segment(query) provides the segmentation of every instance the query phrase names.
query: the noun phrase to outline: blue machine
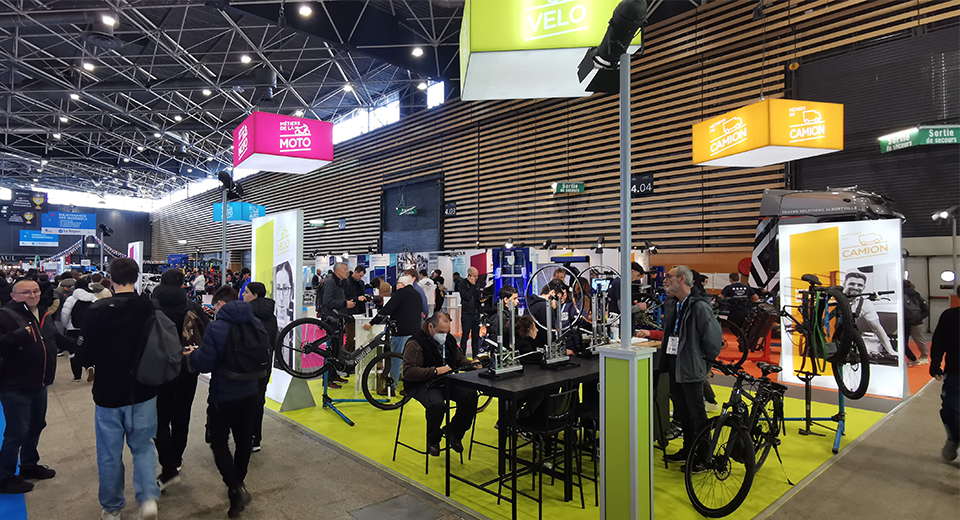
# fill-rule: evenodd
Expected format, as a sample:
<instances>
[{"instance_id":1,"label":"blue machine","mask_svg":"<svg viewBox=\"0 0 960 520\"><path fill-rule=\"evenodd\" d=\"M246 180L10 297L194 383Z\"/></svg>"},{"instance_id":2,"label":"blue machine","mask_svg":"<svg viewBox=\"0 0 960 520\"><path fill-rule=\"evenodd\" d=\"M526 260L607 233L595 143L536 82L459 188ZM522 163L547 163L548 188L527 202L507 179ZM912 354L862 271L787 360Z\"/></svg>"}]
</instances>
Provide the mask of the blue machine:
<instances>
[{"instance_id":1,"label":"blue machine","mask_svg":"<svg viewBox=\"0 0 960 520\"><path fill-rule=\"evenodd\" d=\"M520 298L518 308L525 308L525 289L532 273L531 252L529 248L515 248L511 249L495 248L493 251L494 282L494 300L498 298L499 292L504 284L511 285L518 290Z\"/></svg>"}]
</instances>

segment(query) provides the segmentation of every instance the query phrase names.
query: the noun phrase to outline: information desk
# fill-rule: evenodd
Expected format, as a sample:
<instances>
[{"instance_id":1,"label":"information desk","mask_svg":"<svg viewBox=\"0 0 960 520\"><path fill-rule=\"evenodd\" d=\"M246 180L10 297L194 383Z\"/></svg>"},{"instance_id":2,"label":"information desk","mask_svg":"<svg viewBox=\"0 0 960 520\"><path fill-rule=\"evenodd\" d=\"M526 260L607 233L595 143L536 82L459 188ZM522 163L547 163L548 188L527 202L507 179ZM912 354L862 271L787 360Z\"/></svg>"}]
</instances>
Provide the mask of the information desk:
<instances>
[{"instance_id":1,"label":"information desk","mask_svg":"<svg viewBox=\"0 0 960 520\"><path fill-rule=\"evenodd\" d=\"M450 483L452 478L499 497L511 503L513 520L517 518L517 443L516 424L519 400L536 393L571 389L582 383L600 380L600 365L599 356L590 359L570 358L578 366L556 370L542 368L537 365L525 365L523 372L511 373L497 379L479 378L480 371L472 371L446 376L445 389L456 386L472 389L486 395L496 397L499 404L500 427L498 431L499 441L499 478L480 484L474 483L451 472L450 450L446 450L446 471L445 494L450 497ZM572 449L564 445L564 500L572 500ZM506 478L510 479L510 497L503 496L486 488ZM565 443L575 438L571 430L564 434ZM450 419L448 409L446 421ZM505 466L509 462L509 472Z\"/></svg>"}]
</instances>

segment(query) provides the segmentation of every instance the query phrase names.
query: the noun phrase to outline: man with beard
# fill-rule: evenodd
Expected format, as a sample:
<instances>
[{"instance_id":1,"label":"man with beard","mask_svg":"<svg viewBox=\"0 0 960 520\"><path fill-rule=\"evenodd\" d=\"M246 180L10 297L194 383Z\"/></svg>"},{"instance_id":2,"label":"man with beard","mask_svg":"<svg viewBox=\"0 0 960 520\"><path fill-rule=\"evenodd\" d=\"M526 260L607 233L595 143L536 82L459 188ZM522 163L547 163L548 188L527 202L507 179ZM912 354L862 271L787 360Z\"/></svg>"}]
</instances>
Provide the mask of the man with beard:
<instances>
[{"instance_id":1,"label":"man with beard","mask_svg":"<svg viewBox=\"0 0 960 520\"><path fill-rule=\"evenodd\" d=\"M894 349L889 338L884 330L873 302L862 296L867 280L866 275L857 271L846 273L843 286L844 292L848 299L855 319L862 318L868 325L871 331L876 335L882 348L881 356L897 358L897 353Z\"/></svg>"}]
</instances>

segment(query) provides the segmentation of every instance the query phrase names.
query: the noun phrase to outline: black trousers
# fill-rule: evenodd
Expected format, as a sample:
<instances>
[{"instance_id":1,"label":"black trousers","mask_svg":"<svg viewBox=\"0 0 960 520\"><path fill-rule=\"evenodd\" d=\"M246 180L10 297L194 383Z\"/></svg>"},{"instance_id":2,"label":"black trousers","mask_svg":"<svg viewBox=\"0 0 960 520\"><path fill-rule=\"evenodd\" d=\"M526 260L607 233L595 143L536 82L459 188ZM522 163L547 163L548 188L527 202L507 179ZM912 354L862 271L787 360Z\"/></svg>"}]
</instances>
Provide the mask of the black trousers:
<instances>
[{"instance_id":1,"label":"black trousers","mask_svg":"<svg viewBox=\"0 0 960 520\"><path fill-rule=\"evenodd\" d=\"M21 470L30 469L38 464L40 457L37 449L41 432L46 426L45 417L47 406L48 386L31 388L4 390L0 391L0 404L6 424L0 449L0 480L14 476L19 461Z\"/></svg>"},{"instance_id":2,"label":"black trousers","mask_svg":"<svg viewBox=\"0 0 960 520\"><path fill-rule=\"evenodd\" d=\"M254 416L258 406L259 398L256 394L239 400L224 402L209 402L207 412L207 441L212 449L216 465L228 489L235 489L243 486L251 454L253 436L252 429ZM229 436L232 431L236 451L232 455L229 446Z\"/></svg>"},{"instance_id":3,"label":"black trousers","mask_svg":"<svg viewBox=\"0 0 960 520\"><path fill-rule=\"evenodd\" d=\"M262 439L262 426L265 402L265 395L270 378L269 373L267 376L258 380L258 410L255 412L253 420L253 446L259 446Z\"/></svg>"},{"instance_id":4,"label":"black trousers","mask_svg":"<svg viewBox=\"0 0 960 520\"><path fill-rule=\"evenodd\" d=\"M674 411L674 418L680 422L683 433L683 449L687 450L692 444L699 428L707 419L704 402L703 382L683 383L676 381L676 356L668 356L668 370L670 382L670 395Z\"/></svg>"},{"instance_id":5,"label":"black trousers","mask_svg":"<svg viewBox=\"0 0 960 520\"><path fill-rule=\"evenodd\" d=\"M460 348L463 353L467 352L466 348L468 337L472 338L472 353L474 357L479 354L480 318L479 314L461 314L461 337Z\"/></svg>"},{"instance_id":6,"label":"black trousers","mask_svg":"<svg viewBox=\"0 0 960 520\"><path fill-rule=\"evenodd\" d=\"M409 394L424 406L425 410L428 444L439 444L443 434L441 427L448 405L444 399L445 392L444 388L428 388L424 385L416 386ZM476 391L452 385L450 389L450 399L457 404L455 415L448 424L447 431L450 436L457 439L462 439L463 435L471 426L477 411L478 397Z\"/></svg>"},{"instance_id":7,"label":"black trousers","mask_svg":"<svg viewBox=\"0 0 960 520\"><path fill-rule=\"evenodd\" d=\"M165 477L171 477L178 473L177 468L182 465L182 459L187 443L192 407L197 387L198 373L191 373L184 368L177 377L161 386L157 398L157 409L158 427L155 441L161 473Z\"/></svg>"}]
</instances>

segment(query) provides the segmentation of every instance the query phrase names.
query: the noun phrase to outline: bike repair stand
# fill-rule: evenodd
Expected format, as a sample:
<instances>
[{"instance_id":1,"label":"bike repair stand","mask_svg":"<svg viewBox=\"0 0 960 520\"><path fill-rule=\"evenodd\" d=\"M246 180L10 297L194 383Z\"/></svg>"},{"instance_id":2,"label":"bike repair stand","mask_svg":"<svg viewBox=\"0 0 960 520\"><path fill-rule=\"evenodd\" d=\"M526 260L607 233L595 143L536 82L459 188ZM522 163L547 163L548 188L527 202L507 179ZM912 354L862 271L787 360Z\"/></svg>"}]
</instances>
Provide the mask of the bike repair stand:
<instances>
[{"instance_id":1,"label":"bike repair stand","mask_svg":"<svg viewBox=\"0 0 960 520\"><path fill-rule=\"evenodd\" d=\"M811 383L815 374L807 372L798 372L797 375L804 383L805 417L785 417L783 421L804 421L805 427L800 429L798 433L805 436L825 436L824 434L813 432L810 426L816 425L835 432L835 438L832 452L836 455L839 451L841 438L845 433L845 400L843 395L838 389L838 413L830 417L812 417L811 404L812 406L812 390ZM832 421L837 423L837 427L834 428L815 421Z\"/></svg>"},{"instance_id":2,"label":"bike repair stand","mask_svg":"<svg viewBox=\"0 0 960 520\"><path fill-rule=\"evenodd\" d=\"M349 402L366 402L366 399L332 399L328 394L328 382L331 371L335 374L338 373L334 370L327 370L323 376L323 385L322 408L329 408L348 424L355 427L355 423L337 409L334 403Z\"/></svg>"}]
</instances>

